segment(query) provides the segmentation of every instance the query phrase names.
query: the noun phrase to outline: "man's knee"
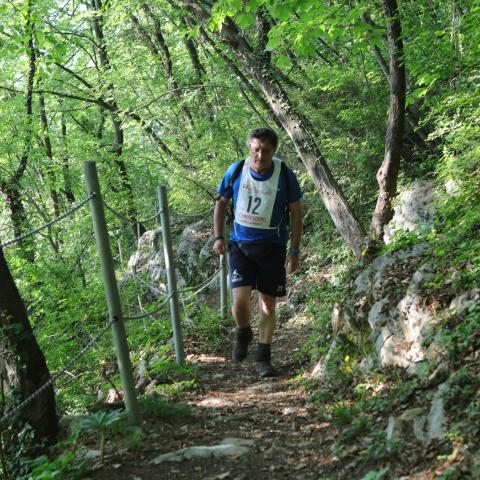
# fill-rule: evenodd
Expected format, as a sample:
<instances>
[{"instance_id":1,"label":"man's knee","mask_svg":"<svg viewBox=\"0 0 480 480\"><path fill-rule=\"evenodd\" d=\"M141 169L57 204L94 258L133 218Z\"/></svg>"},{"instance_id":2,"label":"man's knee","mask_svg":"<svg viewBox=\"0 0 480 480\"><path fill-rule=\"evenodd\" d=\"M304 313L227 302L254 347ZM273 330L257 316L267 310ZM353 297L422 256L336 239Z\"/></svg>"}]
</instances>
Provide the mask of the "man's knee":
<instances>
[{"instance_id":1,"label":"man's knee","mask_svg":"<svg viewBox=\"0 0 480 480\"><path fill-rule=\"evenodd\" d=\"M261 294L260 297L260 308L262 312L265 316L271 316L275 314L276 301L275 297L263 294Z\"/></svg>"},{"instance_id":2,"label":"man's knee","mask_svg":"<svg viewBox=\"0 0 480 480\"><path fill-rule=\"evenodd\" d=\"M248 314L250 311L250 305L251 287L241 287L233 289L233 293L232 312L240 314Z\"/></svg>"},{"instance_id":3,"label":"man's knee","mask_svg":"<svg viewBox=\"0 0 480 480\"><path fill-rule=\"evenodd\" d=\"M249 314L250 310L250 303L245 301L241 299L234 299L232 306L232 310L234 314L247 315Z\"/></svg>"}]
</instances>

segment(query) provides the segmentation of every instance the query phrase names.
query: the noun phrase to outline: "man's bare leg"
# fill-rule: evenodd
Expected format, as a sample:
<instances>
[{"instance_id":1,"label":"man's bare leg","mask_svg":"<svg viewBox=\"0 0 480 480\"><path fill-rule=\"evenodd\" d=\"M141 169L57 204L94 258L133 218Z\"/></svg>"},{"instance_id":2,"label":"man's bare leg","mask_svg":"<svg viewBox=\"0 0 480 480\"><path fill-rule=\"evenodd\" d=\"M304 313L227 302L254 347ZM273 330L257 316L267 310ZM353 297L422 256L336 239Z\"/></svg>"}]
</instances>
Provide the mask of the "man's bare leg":
<instances>
[{"instance_id":1,"label":"man's bare leg","mask_svg":"<svg viewBox=\"0 0 480 480\"><path fill-rule=\"evenodd\" d=\"M276 297L275 297L259 292L259 307L260 311L259 330L259 343L270 344L272 343L273 334L276 326L276 317L275 313L276 301Z\"/></svg>"},{"instance_id":2,"label":"man's bare leg","mask_svg":"<svg viewBox=\"0 0 480 480\"><path fill-rule=\"evenodd\" d=\"M251 286L243 286L232 289L233 302L232 307L232 314L235 321L238 327L242 328L248 326L250 323L250 300L251 296L252 288Z\"/></svg>"},{"instance_id":3,"label":"man's bare leg","mask_svg":"<svg viewBox=\"0 0 480 480\"><path fill-rule=\"evenodd\" d=\"M233 316L237 325L235 332L235 342L232 354L232 359L239 362L245 359L247 355L248 344L252 341L253 335L250 323L250 300L252 288L251 286L243 286L232 289L233 298L232 313Z\"/></svg>"},{"instance_id":4,"label":"man's bare leg","mask_svg":"<svg viewBox=\"0 0 480 480\"><path fill-rule=\"evenodd\" d=\"M268 377L276 375L276 371L271 364L271 346L273 335L276 325L276 316L275 312L276 302L276 298L272 296L259 292L259 307L260 311L259 330L259 341L255 357L256 363L256 371L262 377Z\"/></svg>"}]
</instances>

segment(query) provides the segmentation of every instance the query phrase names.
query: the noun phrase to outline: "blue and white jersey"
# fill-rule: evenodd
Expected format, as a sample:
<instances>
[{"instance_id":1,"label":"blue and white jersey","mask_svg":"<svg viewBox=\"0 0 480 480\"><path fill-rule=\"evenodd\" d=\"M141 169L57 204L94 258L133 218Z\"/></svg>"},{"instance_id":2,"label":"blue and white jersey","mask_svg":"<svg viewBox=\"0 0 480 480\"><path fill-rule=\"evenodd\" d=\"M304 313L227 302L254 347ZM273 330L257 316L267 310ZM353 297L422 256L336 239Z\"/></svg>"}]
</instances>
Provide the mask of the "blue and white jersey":
<instances>
[{"instance_id":1,"label":"blue and white jersey","mask_svg":"<svg viewBox=\"0 0 480 480\"><path fill-rule=\"evenodd\" d=\"M235 214L235 219L230 237L232 241L243 242L268 242L286 245L288 240L288 227L285 215L286 204L294 203L302 198L302 193L295 175L291 169L287 167L288 177L288 190L285 175L281 173L281 159L273 157L274 164L271 169L264 173L256 173L250 167L250 158L246 159L242 172L238 175L233 184L233 188L229 186L230 180L239 165L240 160L229 167L217 189L218 194L228 199L233 199L233 207Z\"/></svg>"}]
</instances>

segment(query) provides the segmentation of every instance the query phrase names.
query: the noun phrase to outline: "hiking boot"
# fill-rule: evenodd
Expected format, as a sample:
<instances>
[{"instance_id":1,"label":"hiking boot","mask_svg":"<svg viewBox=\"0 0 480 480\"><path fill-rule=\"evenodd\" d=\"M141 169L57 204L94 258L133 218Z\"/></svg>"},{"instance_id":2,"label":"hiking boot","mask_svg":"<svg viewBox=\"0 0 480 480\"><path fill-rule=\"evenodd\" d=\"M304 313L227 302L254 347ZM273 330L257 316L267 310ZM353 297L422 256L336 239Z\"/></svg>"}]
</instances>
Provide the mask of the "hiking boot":
<instances>
[{"instance_id":1,"label":"hiking boot","mask_svg":"<svg viewBox=\"0 0 480 480\"><path fill-rule=\"evenodd\" d=\"M234 334L235 338L235 342L232 354L232 359L237 362L243 361L246 357L249 343L252 341L253 337L252 329L249 325L248 327L240 328L237 327Z\"/></svg>"},{"instance_id":2,"label":"hiking boot","mask_svg":"<svg viewBox=\"0 0 480 480\"><path fill-rule=\"evenodd\" d=\"M277 374L277 370L272 366L270 361L256 361L255 365L255 369L258 374L263 378L276 376Z\"/></svg>"}]
</instances>

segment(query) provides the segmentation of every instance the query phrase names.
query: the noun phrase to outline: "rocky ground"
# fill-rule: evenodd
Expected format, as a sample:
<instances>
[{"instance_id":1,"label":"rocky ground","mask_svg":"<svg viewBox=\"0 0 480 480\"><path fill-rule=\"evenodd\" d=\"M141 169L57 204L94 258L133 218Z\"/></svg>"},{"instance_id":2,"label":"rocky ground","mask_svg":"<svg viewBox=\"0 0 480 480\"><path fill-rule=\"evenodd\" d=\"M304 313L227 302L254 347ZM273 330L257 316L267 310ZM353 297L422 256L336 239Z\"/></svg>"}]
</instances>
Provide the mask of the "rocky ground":
<instances>
[{"instance_id":1,"label":"rocky ground","mask_svg":"<svg viewBox=\"0 0 480 480\"><path fill-rule=\"evenodd\" d=\"M318 405L311 401L303 380L311 369L302 353L302 345L310 335L310 325L292 319L282 325L278 331L274 348L278 377L266 380L259 379L254 370L253 348L245 362L237 365L229 359L230 341L227 334L224 343L213 352L189 351L188 362L198 367L197 386L182 399L191 407L191 415L167 422L148 418L144 426L144 440L140 449L108 450L103 466L97 463L88 477L96 480L117 479L141 480L152 479L244 480L257 479L313 479L317 480L379 478L424 479L444 478L439 475L448 466L431 466L435 451L425 452L413 445L405 449L403 458L392 459L392 468L381 473L385 463L365 462L360 453L369 447L360 441L342 447L338 428L318 414ZM378 416L378 430L385 429L386 417ZM201 344L187 338L188 348Z\"/></svg>"},{"instance_id":2,"label":"rocky ground","mask_svg":"<svg viewBox=\"0 0 480 480\"><path fill-rule=\"evenodd\" d=\"M301 346L310 334L309 325L287 322L278 331L274 351L275 363L280 374L273 379L261 380L254 370L253 348L245 362L237 365L229 359L230 341L224 343L217 352L209 353L196 352L188 354L188 363L198 366L198 386L182 400L191 407L192 415L174 423L150 424L145 425L146 443L140 452L107 455L105 466L92 473L92 477L99 480L115 478L142 479L152 478L173 479L283 479L294 478L303 479L318 478L327 473L332 459L332 454L326 454L323 447L328 446L332 440L328 423L320 421L315 417L315 407L308 402L308 396L296 377L303 370L306 359L300 355ZM162 454L192 447L213 447L223 442L238 443L228 455L224 455L225 448L218 449L218 457L184 459L180 461L162 460Z\"/></svg>"}]
</instances>

